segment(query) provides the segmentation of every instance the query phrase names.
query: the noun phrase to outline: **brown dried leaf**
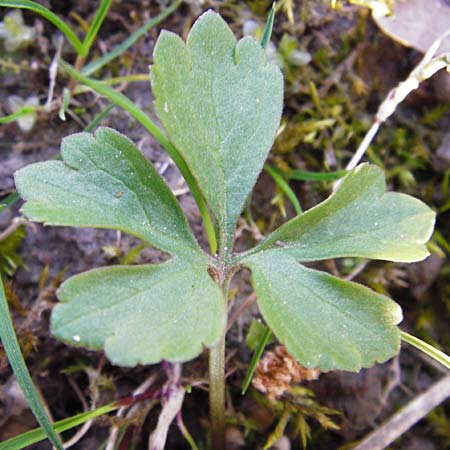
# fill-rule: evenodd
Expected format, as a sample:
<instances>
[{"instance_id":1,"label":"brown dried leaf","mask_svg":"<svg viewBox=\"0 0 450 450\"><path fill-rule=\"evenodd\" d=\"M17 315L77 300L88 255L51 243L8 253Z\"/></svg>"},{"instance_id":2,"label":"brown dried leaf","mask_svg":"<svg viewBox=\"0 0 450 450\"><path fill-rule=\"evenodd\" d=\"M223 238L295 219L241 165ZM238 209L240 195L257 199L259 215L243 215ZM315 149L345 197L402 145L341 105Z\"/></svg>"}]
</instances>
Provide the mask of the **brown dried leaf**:
<instances>
[{"instance_id":1,"label":"brown dried leaf","mask_svg":"<svg viewBox=\"0 0 450 450\"><path fill-rule=\"evenodd\" d=\"M271 351L267 351L264 356L259 362L252 383L255 388L262 392L266 393L268 398L273 399L281 397L286 391L290 387L291 383L297 383L301 381L307 381L317 379L320 373L318 369L307 369L300 365L288 352L284 346L278 345Z\"/></svg>"},{"instance_id":2,"label":"brown dried leaf","mask_svg":"<svg viewBox=\"0 0 450 450\"><path fill-rule=\"evenodd\" d=\"M390 16L378 17L373 16L375 21L382 31L398 42L405 46L412 47L425 53L434 41L450 29L450 4L445 0L408 0L406 1L396 1L394 5L394 14ZM437 54L450 51L450 39L446 38L442 43L437 52Z\"/></svg>"}]
</instances>

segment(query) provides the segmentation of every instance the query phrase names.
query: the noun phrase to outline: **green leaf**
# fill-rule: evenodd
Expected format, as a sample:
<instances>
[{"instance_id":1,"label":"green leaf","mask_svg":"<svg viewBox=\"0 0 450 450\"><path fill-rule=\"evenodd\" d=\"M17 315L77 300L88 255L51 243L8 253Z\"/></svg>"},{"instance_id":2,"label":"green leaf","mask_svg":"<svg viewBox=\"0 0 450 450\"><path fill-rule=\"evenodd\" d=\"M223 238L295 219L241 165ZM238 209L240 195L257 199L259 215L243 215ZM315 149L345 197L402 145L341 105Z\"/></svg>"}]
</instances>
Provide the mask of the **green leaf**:
<instances>
[{"instance_id":1,"label":"green leaf","mask_svg":"<svg viewBox=\"0 0 450 450\"><path fill-rule=\"evenodd\" d=\"M401 336L402 340L408 343L427 355L444 366L445 367L450 370L450 356L446 354L437 348L414 336L402 331Z\"/></svg>"},{"instance_id":2,"label":"green leaf","mask_svg":"<svg viewBox=\"0 0 450 450\"><path fill-rule=\"evenodd\" d=\"M264 51L259 43L248 36L236 43L233 33L220 16L209 10L199 18L189 33L186 46L177 35L163 30L155 47L151 77L157 113L172 141L186 160L218 222L222 235L222 244L226 235L227 244L231 243L233 229L247 197L254 185L273 142L281 117L283 86L282 75L277 67L267 63Z\"/></svg>"},{"instance_id":3,"label":"green leaf","mask_svg":"<svg viewBox=\"0 0 450 450\"><path fill-rule=\"evenodd\" d=\"M174 254L178 254L200 250L189 228L185 218L173 194L152 166L138 150L130 140L113 130L100 127L94 135L87 133L78 133L65 138L62 144L61 152L64 162L55 161L33 164L17 172L15 178L18 191L26 201L21 210L23 214L33 220L56 225L119 229L136 236L164 251Z\"/></svg>"},{"instance_id":4,"label":"green leaf","mask_svg":"<svg viewBox=\"0 0 450 450\"><path fill-rule=\"evenodd\" d=\"M242 395L245 394L252 380L255 371L265 349L267 345L272 338L272 332L269 328L262 324L256 321L253 321L250 328L249 332L253 331L252 330L252 326L257 322L263 329L260 336L258 340L255 344L253 348L249 345L249 340L247 335L247 344L250 348L254 350L254 353L251 360L243 383L241 391Z\"/></svg>"},{"instance_id":5,"label":"green leaf","mask_svg":"<svg viewBox=\"0 0 450 450\"><path fill-rule=\"evenodd\" d=\"M334 181L344 177L348 172L344 170L332 172L316 172L304 171L296 169L292 169L287 172L283 172L275 167L271 167L275 170L279 172L279 174L289 180L310 181Z\"/></svg>"},{"instance_id":6,"label":"green leaf","mask_svg":"<svg viewBox=\"0 0 450 450\"><path fill-rule=\"evenodd\" d=\"M96 92L107 97L112 102L125 110L148 130L165 149L169 154L177 166L184 178L196 202L203 220L204 225L208 238L212 254L216 253L217 246L214 228L204 199L197 186L197 184L185 162L177 150L157 125L152 121L148 115L135 104L126 96L107 85L98 81L85 76L73 67L63 61L60 61L61 66L74 78L92 89Z\"/></svg>"},{"instance_id":7,"label":"green leaf","mask_svg":"<svg viewBox=\"0 0 450 450\"><path fill-rule=\"evenodd\" d=\"M20 109L12 114L0 117L0 124L5 124L13 122L25 116L28 116L36 111L36 107L32 106L25 106Z\"/></svg>"},{"instance_id":8,"label":"green leaf","mask_svg":"<svg viewBox=\"0 0 450 450\"><path fill-rule=\"evenodd\" d=\"M278 186L288 198L291 202L295 210L296 214L301 214L302 210L300 203L297 198L296 194L282 176L270 165L266 164L264 167L264 169L273 179Z\"/></svg>"},{"instance_id":9,"label":"green leaf","mask_svg":"<svg viewBox=\"0 0 450 450\"><path fill-rule=\"evenodd\" d=\"M81 413L54 423L53 425L53 429L57 434L71 429L90 420L118 409L123 405L119 400L86 412ZM19 450L46 439L46 434L43 428L36 428L9 439L0 443L0 450Z\"/></svg>"},{"instance_id":10,"label":"green leaf","mask_svg":"<svg viewBox=\"0 0 450 450\"><path fill-rule=\"evenodd\" d=\"M7 197L2 199L1 201L0 208L0 212L9 207L10 207L16 203L20 200L20 196L17 194L18 193L14 191L7 196Z\"/></svg>"},{"instance_id":11,"label":"green leaf","mask_svg":"<svg viewBox=\"0 0 450 450\"><path fill-rule=\"evenodd\" d=\"M2 281L0 276L0 338L12 369L28 403L36 419L42 428L42 434L48 438L58 450L63 450L63 446L59 438L55 432L45 410L45 408L34 385L21 352L9 311L8 305L3 286Z\"/></svg>"},{"instance_id":12,"label":"green leaf","mask_svg":"<svg viewBox=\"0 0 450 450\"><path fill-rule=\"evenodd\" d=\"M83 41L82 45L83 45L84 54L88 55L90 49L96 38L98 32L102 24L111 5L112 0L101 0L96 10L96 12Z\"/></svg>"},{"instance_id":13,"label":"green leaf","mask_svg":"<svg viewBox=\"0 0 450 450\"><path fill-rule=\"evenodd\" d=\"M264 334L266 334L268 328L261 321L254 319L252 321L247 332L245 340L247 346L250 350L255 351L263 338Z\"/></svg>"},{"instance_id":14,"label":"green leaf","mask_svg":"<svg viewBox=\"0 0 450 450\"><path fill-rule=\"evenodd\" d=\"M251 269L253 282L258 298L259 307L266 322L280 341L285 344L289 352L304 366L310 368L316 367L323 371L338 369L355 371L389 359L399 351L400 333L396 325L402 318L400 307L390 299L358 284L342 280L325 273L307 268L299 264L294 257L281 254L276 250L271 250L251 256L242 262Z\"/></svg>"},{"instance_id":15,"label":"green leaf","mask_svg":"<svg viewBox=\"0 0 450 450\"><path fill-rule=\"evenodd\" d=\"M106 356L115 364L126 366L156 363L164 359L173 362L190 360L200 353L203 345L209 347L214 345L221 337L225 323L225 302L220 289L207 273L207 260L203 258L189 260L175 258L159 265L123 266L95 269L67 280L58 291L58 296L61 301L53 310L51 318L51 330L59 338L74 345L79 344L92 349L105 349Z\"/></svg>"},{"instance_id":16,"label":"green leaf","mask_svg":"<svg viewBox=\"0 0 450 450\"><path fill-rule=\"evenodd\" d=\"M386 193L385 179L382 170L373 165L363 164L351 171L344 179L339 189L326 200L315 207L296 217L282 226L269 236L255 251L278 247L281 253L294 256L301 261L309 261L343 257L361 257L406 262L421 261L429 254L425 245L432 233L436 214L422 202L408 195L390 192Z\"/></svg>"},{"instance_id":17,"label":"green leaf","mask_svg":"<svg viewBox=\"0 0 450 450\"><path fill-rule=\"evenodd\" d=\"M260 45L261 43L262 48L266 49L270 41L273 29L274 20L276 12L276 2L273 2L272 6L267 18L266 22L261 39Z\"/></svg>"}]
</instances>

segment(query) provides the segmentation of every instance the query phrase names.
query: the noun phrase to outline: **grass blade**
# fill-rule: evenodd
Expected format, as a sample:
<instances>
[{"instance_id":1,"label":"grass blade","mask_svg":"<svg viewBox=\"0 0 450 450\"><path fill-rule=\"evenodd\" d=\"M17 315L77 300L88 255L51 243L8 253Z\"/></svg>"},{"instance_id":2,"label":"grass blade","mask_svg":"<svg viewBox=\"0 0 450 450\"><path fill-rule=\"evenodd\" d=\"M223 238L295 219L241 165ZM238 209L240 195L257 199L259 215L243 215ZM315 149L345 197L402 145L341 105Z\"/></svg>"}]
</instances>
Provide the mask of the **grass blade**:
<instances>
[{"instance_id":1,"label":"grass blade","mask_svg":"<svg viewBox=\"0 0 450 450\"><path fill-rule=\"evenodd\" d=\"M304 171L295 169L287 172L282 172L276 168L272 168L280 175L285 178L289 180L306 181L334 181L344 177L348 171L344 170L332 172L316 172Z\"/></svg>"},{"instance_id":2,"label":"grass blade","mask_svg":"<svg viewBox=\"0 0 450 450\"><path fill-rule=\"evenodd\" d=\"M89 87L97 93L106 97L113 103L121 107L145 127L150 134L164 147L179 169L185 180L196 202L203 220L209 243L212 254L215 254L217 249L217 242L214 227L204 199L191 172L186 163L175 147L169 140L165 134L151 119L147 114L135 105L129 98L113 89L107 85L84 75L68 64L62 61L60 63L70 76Z\"/></svg>"},{"instance_id":3,"label":"grass blade","mask_svg":"<svg viewBox=\"0 0 450 450\"><path fill-rule=\"evenodd\" d=\"M334 181L344 177L348 171L344 170L332 172L313 172L297 170L293 170L286 173L285 177L291 180L308 181Z\"/></svg>"},{"instance_id":4,"label":"grass blade","mask_svg":"<svg viewBox=\"0 0 450 450\"><path fill-rule=\"evenodd\" d=\"M66 118L65 114L69 107L70 102L71 98L71 93L69 89L65 87L63 90L63 100L60 106L59 113L59 118L65 122Z\"/></svg>"},{"instance_id":5,"label":"grass blade","mask_svg":"<svg viewBox=\"0 0 450 450\"><path fill-rule=\"evenodd\" d=\"M99 112L92 120L84 129L85 132L93 132L100 124L104 117L106 117L114 107L116 105L110 104L106 107L106 108Z\"/></svg>"},{"instance_id":6,"label":"grass blade","mask_svg":"<svg viewBox=\"0 0 450 450\"><path fill-rule=\"evenodd\" d=\"M276 9L276 2L273 2L272 7L267 18L267 19L263 32L261 40L261 46L265 49L266 49L270 41L272 33L275 15Z\"/></svg>"},{"instance_id":7,"label":"grass blade","mask_svg":"<svg viewBox=\"0 0 450 450\"><path fill-rule=\"evenodd\" d=\"M102 0L100 5L96 12L95 16L83 41L82 46L83 44L84 55L88 55L91 47L104 20L112 2L112 0Z\"/></svg>"},{"instance_id":8,"label":"grass blade","mask_svg":"<svg viewBox=\"0 0 450 450\"><path fill-rule=\"evenodd\" d=\"M450 356L420 339L403 331L402 330L401 335L402 340L408 343L419 350L426 354L441 364L448 369L450 369Z\"/></svg>"},{"instance_id":9,"label":"grass blade","mask_svg":"<svg viewBox=\"0 0 450 450\"><path fill-rule=\"evenodd\" d=\"M44 437L48 438L58 450L63 450L62 444L59 438L55 432L42 404L27 368L15 333L8 306L3 286L0 280L0 336L9 362L27 401L36 419L43 429Z\"/></svg>"},{"instance_id":10,"label":"grass blade","mask_svg":"<svg viewBox=\"0 0 450 450\"><path fill-rule=\"evenodd\" d=\"M119 401L116 401L91 411L81 413L69 418L57 422L53 424L53 429L55 433L60 433L71 429L86 422L102 415L106 414L119 408L121 405ZM14 437L0 443L0 450L18 450L43 440L47 437L42 428L37 428Z\"/></svg>"},{"instance_id":11,"label":"grass blade","mask_svg":"<svg viewBox=\"0 0 450 450\"><path fill-rule=\"evenodd\" d=\"M1 202L0 207L0 212L16 203L20 198L20 197L17 192L13 192L10 194L5 198L0 201Z\"/></svg>"},{"instance_id":12,"label":"grass blade","mask_svg":"<svg viewBox=\"0 0 450 450\"><path fill-rule=\"evenodd\" d=\"M51 11L43 6L31 0L7 0L9 1L0 0L0 7L6 7L24 9L30 10L40 15L57 27L65 36L74 48L77 54L81 56L86 56L83 45L70 27L61 19Z\"/></svg>"},{"instance_id":13,"label":"grass blade","mask_svg":"<svg viewBox=\"0 0 450 450\"><path fill-rule=\"evenodd\" d=\"M9 115L4 116L0 117L0 124L5 124L13 122L22 117L26 115L30 114L34 112L36 108L33 106L25 106L19 110Z\"/></svg>"},{"instance_id":14,"label":"grass blade","mask_svg":"<svg viewBox=\"0 0 450 450\"><path fill-rule=\"evenodd\" d=\"M248 388L252 379L258 363L262 355L267 344L272 336L272 331L267 326L254 353L251 361L243 384L241 393L244 395Z\"/></svg>"},{"instance_id":15,"label":"grass blade","mask_svg":"<svg viewBox=\"0 0 450 450\"><path fill-rule=\"evenodd\" d=\"M157 25L175 11L183 0L175 0L172 4L159 14L153 18L150 19L146 22L126 39L111 51L86 65L82 70L83 75L88 76L108 63L119 56L149 31L153 27Z\"/></svg>"},{"instance_id":16,"label":"grass blade","mask_svg":"<svg viewBox=\"0 0 450 450\"><path fill-rule=\"evenodd\" d=\"M271 166L266 164L263 169L273 178L276 183L291 202L297 214L301 214L302 210L301 206L294 192L289 185L281 175Z\"/></svg>"}]
</instances>

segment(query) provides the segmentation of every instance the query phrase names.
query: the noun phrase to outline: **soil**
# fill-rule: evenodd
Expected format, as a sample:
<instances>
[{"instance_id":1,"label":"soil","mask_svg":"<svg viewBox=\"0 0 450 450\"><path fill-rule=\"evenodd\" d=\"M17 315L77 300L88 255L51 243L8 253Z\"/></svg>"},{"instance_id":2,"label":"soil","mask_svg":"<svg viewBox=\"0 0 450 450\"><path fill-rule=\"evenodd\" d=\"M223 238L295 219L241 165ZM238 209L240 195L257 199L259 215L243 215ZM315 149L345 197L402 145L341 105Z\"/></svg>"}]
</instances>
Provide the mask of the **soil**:
<instances>
[{"instance_id":1,"label":"soil","mask_svg":"<svg viewBox=\"0 0 450 450\"><path fill-rule=\"evenodd\" d=\"M346 5L340 10L332 10L326 1L295 2L293 25L282 11L277 16L272 40L281 48L284 34L296 41L296 48L313 56L308 66L285 65L286 89L284 121L288 129L306 118L325 119L331 107L342 107L343 125L317 132L312 139L286 143L282 134L270 156L272 163L314 171L342 169L362 137L379 103L393 86L406 76L420 58L420 52L400 46L378 30L365 9ZM48 326L49 313L56 300L55 289L66 277L92 268L116 264L140 243L136 238L112 231L28 225L18 253L24 263L5 278L12 315L29 369L55 421L129 395L145 380L155 377L150 390L158 391L167 380L167 364L125 369L111 365L101 353L70 347L51 337ZM448 204L449 150L440 146L450 125L450 111L441 74L435 81L426 82L399 109L377 138L368 159L385 167L390 188L417 196L440 212L436 226L442 238L435 241L443 250L423 262L412 266L373 261L354 279L392 297L402 305L405 317L402 328L440 345L444 351L450 351L449 314L450 299L449 264L450 221ZM314 393L316 404L338 410L341 415L329 416L341 428L329 431L315 419L307 419L310 429L309 449L328 450L350 447L442 376L442 370L406 344L397 358L358 373L330 372L303 384ZM108 102L87 92L75 98L65 122L58 117L58 107L39 114L32 130L24 133L15 122L0 126L0 200L14 189L13 172L33 162L49 160L57 155L62 137L81 131ZM239 393L252 353L244 340L252 319L260 317L255 302L241 314L227 337L227 365L228 449L261 449L280 418L280 411L255 389L243 397ZM7 99L14 94L23 98L35 95L45 104L49 84L48 69L56 50L56 32L52 26L30 12L24 10L25 23L34 27L38 37L29 45L10 54L0 54L0 115L10 114ZM161 27L185 36L192 22L203 10L212 7L222 14L238 36L249 19L263 25L269 2L192 1L186 2L100 74L105 78L132 73L146 73L152 60L153 47ZM207 247L198 211L175 165L152 137L117 106L101 122L127 135L163 175L170 187L179 193L178 198L202 246ZM127 425L125 435L139 449L147 449L148 435L155 426L161 408L159 402L145 401L137 403L130 418L117 419L113 416L98 419L83 438L71 448L82 450L104 448L112 424ZM268 174L261 174L249 207L254 225L247 220L240 221L237 251L250 247L258 237L257 229L264 234L295 214L291 205L285 202L285 212L271 201L279 192ZM119 44L144 21L168 5L166 1L133 0L128 2L114 2L93 49L93 58ZM208 429L208 401L205 385L207 374L207 353L183 366L183 381L194 386L183 405L183 420L200 448L205 448ZM0 367L0 442L36 426L2 352ZM389 448L401 450L450 448L449 407L444 404ZM40 1L77 28L76 17L91 18L97 3L85 0L62 2ZM304 210L318 203L330 193L330 183L291 182ZM151 89L146 81L122 86L124 93L153 117ZM248 273L243 272L234 280L235 299L232 313L252 294ZM301 441L291 421L276 448L301 448ZM191 449L175 424L171 426L166 449ZM133 264L161 262L167 256L147 247L133 259ZM0 231L5 229L19 213L20 202L0 213ZM323 101L322 112L309 113L315 106L307 81L313 81ZM348 276L346 261L322 264L322 269ZM59 73L54 96L59 99L69 80ZM74 62L73 50L65 43L61 54L65 60ZM29 448L48 449L50 444L43 442ZM0 9L0 20L6 11Z\"/></svg>"}]
</instances>

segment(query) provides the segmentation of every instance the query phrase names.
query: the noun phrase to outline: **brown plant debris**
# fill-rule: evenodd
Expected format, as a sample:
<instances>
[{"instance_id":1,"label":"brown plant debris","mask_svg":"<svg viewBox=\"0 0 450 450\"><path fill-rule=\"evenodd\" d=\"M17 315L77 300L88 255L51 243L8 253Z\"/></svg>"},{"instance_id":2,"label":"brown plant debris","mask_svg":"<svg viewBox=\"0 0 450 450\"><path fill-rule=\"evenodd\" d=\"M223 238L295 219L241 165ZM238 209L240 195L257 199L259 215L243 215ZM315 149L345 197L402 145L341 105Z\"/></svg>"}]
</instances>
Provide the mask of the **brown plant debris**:
<instances>
[{"instance_id":1,"label":"brown plant debris","mask_svg":"<svg viewBox=\"0 0 450 450\"><path fill-rule=\"evenodd\" d=\"M292 383L297 383L301 381L305 381L316 380L321 372L317 369L307 369L302 366L290 355L285 347L281 345L277 345L273 351L267 351L258 364L252 383L256 389L267 394L268 399L276 399L282 396L288 389Z\"/></svg>"}]
</instances>

